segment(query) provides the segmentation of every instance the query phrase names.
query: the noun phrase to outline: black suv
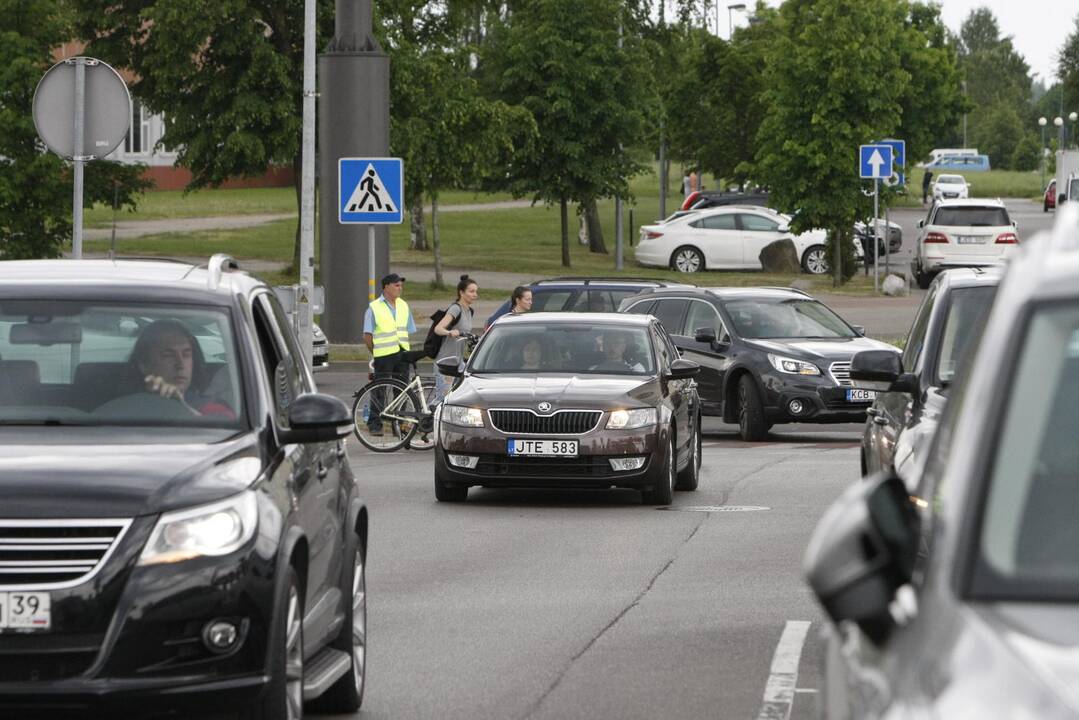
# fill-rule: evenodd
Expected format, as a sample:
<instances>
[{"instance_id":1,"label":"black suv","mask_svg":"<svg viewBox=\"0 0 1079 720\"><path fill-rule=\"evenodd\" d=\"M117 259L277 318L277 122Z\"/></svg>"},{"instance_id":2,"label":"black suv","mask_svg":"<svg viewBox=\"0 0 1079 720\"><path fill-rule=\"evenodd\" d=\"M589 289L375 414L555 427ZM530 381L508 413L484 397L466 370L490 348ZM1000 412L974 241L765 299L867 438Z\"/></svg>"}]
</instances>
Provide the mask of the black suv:
<instances>
[{"instance_id":1,"label":"black suv","mask_svg":"<svg viewBox=\"0 0 1079 720\"><path fill-rule=\"evenodd\" d=\"M189 715L203 708L240 710L249 718L301 718L304 700L320 697L329 709L352 712L361 705L365 678L367 513L345 454L344 439L351 434L351 413L339 399L319 393L272 288L238 270L229 257L214 256L206 267L170 261L19 261L0 264L0 677L0 716L13 708L122 708L125 714L163 710Z\"/></svg>"},{"instance_id":2,"label":"black suv","mask_svg":"<svg viewBox=\"0 0 1079 720\"><path fill-rule=\"evenodd\" d=\"M536 281L527 286L532 290L533 298L532 312L614 312L624 299L644 290L671 287L694 287L691 283L642 278L570 277L566 276ZM495 320L509 312L511 305L508 299L486 320L488 328Z\"/></svg>"},{"instance_id":3,"label":"black suv","mask_svg":"<svg viewBox=\"0 0 1079 720\"><path fill-rule=\"evenodd\" d=\"M999 268L948 269L936 277L915 317L901 359L890 351L870 350L853 356L850 377L855 387L875 391L876 399L869 409L861 448L861 467L863 477L882 470L896 473L908 481L922 459L938 423L952 385L960 378L967 362L967 354L981 333L1002 274Z\"/></svg>"},{"instance_id":4,"label":"black suv","mask_svg":"<svg viewBox=\"0 0 1079 720\"><path fill-rule=\"evenodd\" d=\"M722 416L724 422L739 423L742 437L748 441L763 440L773 424L797 422L818 423L863 422L872 393L852 388L848 373L852 356L861 350L897 350L890 345L863 337L861 329L853 328L826 306L805 293L790 288L691 288L653 291L623 301L621 311L656 316L684 356L702 365L698 381L703 414Z\"/></svg>"}]
</instances>

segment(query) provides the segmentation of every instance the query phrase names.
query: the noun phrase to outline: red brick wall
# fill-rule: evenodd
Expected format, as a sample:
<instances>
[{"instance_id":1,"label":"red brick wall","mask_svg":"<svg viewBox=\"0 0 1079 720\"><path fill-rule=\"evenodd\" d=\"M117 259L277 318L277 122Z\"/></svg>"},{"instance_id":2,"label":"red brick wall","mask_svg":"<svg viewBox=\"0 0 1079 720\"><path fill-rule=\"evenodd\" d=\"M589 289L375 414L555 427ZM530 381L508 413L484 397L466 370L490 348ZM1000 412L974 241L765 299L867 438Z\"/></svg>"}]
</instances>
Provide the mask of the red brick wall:
<instances>
[{"instance_id":1,"label":"red brick wall","mask_svg":"<svg viewBox=\"0 0 1079 720\"><path fill-rule=\"evenodd\" d=\"M293 185L294 174L291 167L277 167L271 166L264 175L258 177L229 179L221 187L229 189L246 188L277 187L284 187ZM193 174L185 168L165 166L148 166L142 176L151 180L155 183L154 190L183 190L190 181Z\"/></svg>"}]
</instances>

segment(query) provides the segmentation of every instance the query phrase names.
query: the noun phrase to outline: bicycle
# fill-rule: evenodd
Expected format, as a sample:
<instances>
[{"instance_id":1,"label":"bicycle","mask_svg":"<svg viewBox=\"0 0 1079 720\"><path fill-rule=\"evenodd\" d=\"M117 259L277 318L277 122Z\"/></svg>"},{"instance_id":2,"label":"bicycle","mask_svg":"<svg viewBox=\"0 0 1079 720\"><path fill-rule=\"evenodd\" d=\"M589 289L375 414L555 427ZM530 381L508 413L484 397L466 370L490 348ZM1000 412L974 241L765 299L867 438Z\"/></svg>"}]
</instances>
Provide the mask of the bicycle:
<instances>
[{"instance_id":1,"label":"bicycle","mask_svg":"<svg viewBox=\"0 0 1079 720\"><path fill-rule=\"evenodd\" d=\"M416 371L416 361L426 356L422 350L404 352L413 379L406 383L397 377L383 377L374 379L354 394L353 415L354 433L364 446L375 452L393 452L404 447L419 450L428 450L434 448L434 401L435 385L430 382L424 382ZM476 343L476 335L465 335L470 347Z\"/></svg>"}]
</instances>

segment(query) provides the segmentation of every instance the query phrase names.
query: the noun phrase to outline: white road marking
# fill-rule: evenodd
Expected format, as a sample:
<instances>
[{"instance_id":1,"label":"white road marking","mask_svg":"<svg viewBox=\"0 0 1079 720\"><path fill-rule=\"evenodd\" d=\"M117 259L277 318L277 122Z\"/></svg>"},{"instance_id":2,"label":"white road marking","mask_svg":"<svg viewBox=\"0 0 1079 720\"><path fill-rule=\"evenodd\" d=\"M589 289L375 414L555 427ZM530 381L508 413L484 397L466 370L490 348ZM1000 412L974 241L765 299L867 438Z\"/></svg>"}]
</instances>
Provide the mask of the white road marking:
<instances>
[{"instance_id":1,"label":"white road marking","mask_svg":"<svg viewBox=\"0 0 1079 720\"><path fill-rule=\"evenodd\" d=\"M798 670L802 649L811 623L807 621L787 621L774 655L763 698L764 701L756 720L789 720L796 688Z\"/></svg>"}]
</instances>

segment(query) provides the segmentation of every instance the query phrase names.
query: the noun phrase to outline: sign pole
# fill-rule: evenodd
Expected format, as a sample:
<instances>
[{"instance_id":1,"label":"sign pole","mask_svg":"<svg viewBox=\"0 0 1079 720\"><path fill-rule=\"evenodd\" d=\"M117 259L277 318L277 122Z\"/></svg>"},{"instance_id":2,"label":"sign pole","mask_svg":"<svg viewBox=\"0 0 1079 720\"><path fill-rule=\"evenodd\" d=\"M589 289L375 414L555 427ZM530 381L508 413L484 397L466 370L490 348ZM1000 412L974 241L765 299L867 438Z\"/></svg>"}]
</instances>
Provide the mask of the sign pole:
<instances>
[{"instance_id":1,"label":"sign pole","mask_svg":"<svg viewBox=\"0 0 1079 720\"><path fill-rule=\"evenodd\" d=\"M303 75L302 138L300 242L299 292L295 306L297 310L296 326L301 348L309 367L313 364L313 318L311 298L314 281L314 205L315 201L314 182L316 102L315 52L316 36L316 13L315 0L305 0Z\"/></svg>"},{"instance_id":2,"label":"sign pole","mask_svg":"<svg viewBox=\"0 0 1079 720\"><path fill-rule=\"evenodd\" d=\"M886 250L885 259L885 270L886 278L890 273L890 233L889 208L886 204L885 209L885 232L886 242L885 246Z\"/></svg>"},{"instance_id":3,"label":"sign pole","mask_svg":"<svg viewBox=\"0 0 1079 720\"><path fill-rule=\"evenodd\" d=\"M376 272L375 257L376 253L375 236L375 225L367 225L369 272L369 303L373 302L376 298L375 290L376 286Z\"/></svg>"},{"instance_id":4,"label":"sign pole","mask_svg":"<svg viewBox=\"0 0 1079 720\"><path fill-rule=\"evenodd\" d=\"M879 238L879 184L880 182L879 177L874 179L874 215L872 239L873 253L874 277L874 287L875 293L879 291L879 273L878 260Z\"/></svg>"},{"instance_id":5,"label":"sign pole","mask_svg":"<svg viewBox=\"0 0 1079 720\"><path fill-rule=\"evenodd\" d=\"M83 219L84 152L85 98L85 65L82 57L72 59L75 65L74 98L73 159L73 172L74 178L73 201L72 255L76 259L82 259Z\"/></svg>"}]
</instances>

